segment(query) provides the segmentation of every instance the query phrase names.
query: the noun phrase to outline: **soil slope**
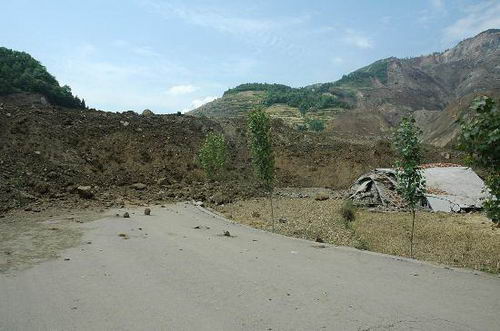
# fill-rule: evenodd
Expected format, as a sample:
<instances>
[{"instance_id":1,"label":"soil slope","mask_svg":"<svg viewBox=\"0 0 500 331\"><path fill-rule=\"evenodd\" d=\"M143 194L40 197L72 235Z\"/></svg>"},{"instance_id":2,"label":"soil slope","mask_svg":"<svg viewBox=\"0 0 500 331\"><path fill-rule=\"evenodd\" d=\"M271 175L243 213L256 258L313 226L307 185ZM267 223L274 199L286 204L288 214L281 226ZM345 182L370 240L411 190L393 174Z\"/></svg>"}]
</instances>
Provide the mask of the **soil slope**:
<instances>
[{"instance_id":1,"label":"soil slope","mask_svg":"<svg viewBox=\"0 0 500 331\"><path fill-rule=\"evenodd\" d=\"M246 125L243 118L213 120L199 117L172 115L139 115L133 112L115 113L91 110L71 109L42 104L38 95L18 94L0 98L0 193L0 211L28 205L41 200L64 204L68 201L89 203L95 200L84 200L78 190L78 186L90 186L90 194L106 205L123 205L123 198L150 201L162 201L168 199L195 199L222 203L244 197L261 194L252 171L250 155L247 148ZM392 153L387 142L372 140L344 140L330 135L297 131L284 124L282 120L274 120L273 135L276 158L278 186L312 186L338 188L348 187L357 176L372 168L392 165ZM209 131L223 132L228 142L231 156L224 182L220 183L207 181L197 162L197 151ZM429 149L425 161L438 162L449 156L445 150ZM458 158L458 154L451 151L451 159Z\"/></svg>"}]
</instances>

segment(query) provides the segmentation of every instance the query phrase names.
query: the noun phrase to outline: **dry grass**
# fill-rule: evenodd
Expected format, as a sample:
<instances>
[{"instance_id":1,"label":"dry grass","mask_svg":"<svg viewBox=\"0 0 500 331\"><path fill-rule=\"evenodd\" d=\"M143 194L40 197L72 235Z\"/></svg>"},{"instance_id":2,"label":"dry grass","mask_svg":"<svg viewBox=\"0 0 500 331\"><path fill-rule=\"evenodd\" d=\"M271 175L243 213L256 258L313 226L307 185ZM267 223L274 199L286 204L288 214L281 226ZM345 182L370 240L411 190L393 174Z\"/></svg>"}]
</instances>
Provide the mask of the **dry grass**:
<instances>
[{"instance_id":1,"label":"dry grass","mask_svg":"<svg viewBox=\"0 0 500 331\"><path fill-rule=\"evenodd\" d=\"M355 221L347 224L341 216L342 201L338 200L316 201L312 199L280 198L275 201L276 232L290 236L312 240L319 240L337 245L349 246L389 254L409 257L410 214L402 212L379 212L364 210L358 210L355 215ZM500 229L492 227L492 223L481 214L458 214L417 212L414 253L416 259L496 273L500 272ZM260 229L271 230L269 201L265 199L253 199L219 207L219 211L234 220Z\"/></svg>"}]
</instances>

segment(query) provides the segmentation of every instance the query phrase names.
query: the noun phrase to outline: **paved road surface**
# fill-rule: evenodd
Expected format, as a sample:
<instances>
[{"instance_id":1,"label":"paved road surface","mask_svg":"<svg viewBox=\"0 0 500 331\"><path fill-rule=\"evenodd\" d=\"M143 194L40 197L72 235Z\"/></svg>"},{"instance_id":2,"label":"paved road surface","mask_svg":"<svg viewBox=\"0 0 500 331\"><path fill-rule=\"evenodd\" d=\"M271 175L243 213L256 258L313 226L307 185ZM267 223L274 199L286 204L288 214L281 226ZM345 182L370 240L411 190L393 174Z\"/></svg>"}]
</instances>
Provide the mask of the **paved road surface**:
<instances>
[{"instance_id":1,"label":"paved road surface","mask_svg":"<svg viewBox=\"0 0 500 331\"><path fill-rule=\"evenodd\" d=\"M81 245L63 252L60 259L45 262L20 272L0 275L0 330L297 330L500 330L500 279L496 276L443 268L345 248L320 247L315 243L275 235L228 222L191 205L178 204L163 208L153 208L152 216L142 216L139 209L130 219L111 217L82 225L87 229ZM234 237L220 236L227 229ZM129 239L119 237L120 232L127 234Z\"/></svg>"}]
</instances>

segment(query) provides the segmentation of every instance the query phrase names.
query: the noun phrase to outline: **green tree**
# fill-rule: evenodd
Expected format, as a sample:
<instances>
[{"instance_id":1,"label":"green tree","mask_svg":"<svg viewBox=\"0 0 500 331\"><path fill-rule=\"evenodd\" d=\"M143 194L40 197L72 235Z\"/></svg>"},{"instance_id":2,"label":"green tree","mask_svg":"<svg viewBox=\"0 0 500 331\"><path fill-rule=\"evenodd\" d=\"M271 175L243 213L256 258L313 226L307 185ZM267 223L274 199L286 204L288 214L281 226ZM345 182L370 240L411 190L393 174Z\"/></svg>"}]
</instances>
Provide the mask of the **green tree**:
<instances>
[{"instance_id":1,"label":"green tree","mask_svg":"<svg viewBox=\"0 0 500 331\"><path fill-rule=\"evenodd\" d=\"M221 134L210 132L207 136L199 152L198 158L202 167L205 171L208 178L212 179L216 179L221 177L222 171L224 169L227 159L227 148L224 136L225 135Z\"/></svg>"},{"instance_id":2,"label":"green tree","mask_svg":"<svg viewBox=\"0 0 500 331\"><path fill-rule=\"evenodd\" d=\"M488 172L485 182L491 196L485 200L484 207L489 218L500 226L500 112L494 100L486 96L482 96L475 99L472 103L470 116L466 116L461 119L461 133L459 141L459 147L467 152L471 164L484 168Z\"/></svg>"},{"instance_id":3,"label":"green tree","mask_svg":"<svg viewBox=\"0 0 500 331\"><path fill-rule=\"evenodd\" d=\"M249 143L252 155L252 159L256 174L269 194L271 209L272 228L274 233L274 222L273 197L275 174L275 165L271 139L271 123L270 118L260 107L250 112L248 116Z\"/></svg>"},{"instance_id":4,"label":"green tree","mask_svg":"<svg viewBox=\"0 0 500 331\"><path fill-rule=\"evenodd\" d=\"M51 103L62 106L74 108L83 108L80 99L73 95L69 86L60 86L55 77L48 73L45 67L39 62L26 53L12 50L0 46L0 95L23 92L38 93L43 94Z\"/></svg>"},{"instance_id":5,"label":"green tree","mask_svg":"<svg viewBox=\"0 0 500 331\"><path fill-rule=\"evenodd\" d=\"M397 170L396 173L398 181L398 191L405 200L409 209L411 210L412 220L410 243L410 255L413 259L413 244L415 224L415 212L416 206L420 203L425 191L425 181L420 167L421 161L421 141L420 137L422 133L420 129L416 126L414 117L405 117L402 120L393 137L393 145L397 156L397 160L395 165Z\"/></svg>"}]
</instances>

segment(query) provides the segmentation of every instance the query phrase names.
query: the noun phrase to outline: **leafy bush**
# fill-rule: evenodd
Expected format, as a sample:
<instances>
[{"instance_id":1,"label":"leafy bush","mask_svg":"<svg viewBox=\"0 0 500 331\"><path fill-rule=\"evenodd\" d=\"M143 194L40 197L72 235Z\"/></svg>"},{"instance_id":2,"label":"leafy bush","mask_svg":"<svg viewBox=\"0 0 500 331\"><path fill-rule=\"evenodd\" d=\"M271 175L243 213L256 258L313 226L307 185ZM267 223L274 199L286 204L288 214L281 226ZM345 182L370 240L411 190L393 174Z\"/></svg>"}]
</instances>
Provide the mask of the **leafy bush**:
<instances>
[{"instance_id":1,"label":"leafy bush","mask_svg":"<svg viewBox=\"0 0 500 331\"><path fill-rule=\"evenodd\" d=\"M51 103L67 107L78 108L85 108L85 102L72 94L71 88L66 85L61 87L53 75L47 72L46 68L28 54L24 52L20 52L0 47L0 95L22 92L42 93Z\"/></svg>"},{"instance_id":2,"label":"leafy bush","mask_svg":"<svg viewBox=\"0 0 500 331\"><path fill-rule=\"evenodd\" d=\"M323 120L317 119L311 119L307 121L307 124L310 130L318 132L323 131L325 128L325 124Z\"/></svg>"},{"instance_id":3,"label":"leafy bush","mask_svg":"<svg viewBox=\"0 0 500 331\"><path fill-rule=\"evenodd\" d=\"M210 179L219 178L227 160L227 150L224 135L211 132L207 136L204 143L201 148L198 157L201 165Z\"/></svg>"},{"instance_id":4,"label":"leafy bush","mask_svg":"<svg viewBox=\"0 0 500 331\"><path fill-rule=\"evenodd\" d=\"M354 242L354 246L356 249L363 250L368 250L370 249L369 245L367 241L363 239L357 239L355 243Z\"/></svg>"},{"instance_id":5,"label":"leafy bush","mask_svg":"<svg viewBox=\"0 0 500 331\"><path fill-rule=\"evenodd\" d=\"M343 221L346 228L350 228L351 224L351 223L355 221L356 213L356 208L353 204L351 200L346 200L341 207L340 212Z\"/></svg>"},{"instance_id":6,"label":"leafy bush","mask_svg":"<svg viewBox=\"0 0 500 331\"><path fill-rule=\"evenodd\" d=\"M275 163L271 139L271 121L269 115L259 108L249 113L247 122L250 140L249 145L252 155L252 159L257 175L264 185L269 192L273 189L275 176L274 172L275 170Z\"/></svg>"},{"instance_id":7,"label":"leafy bush","mask_svg":"<svg viewBox=\"0 0 500 331\"><path fill-rule=\"evenodd\" d=\"M248 115L247 123L249 134L249 146L251 151L254 168L257 176L269 193L269 195L271 206L271 216L273 233L275 228L273 202L272 198L273 194L275 178L275 162L272 145L271 134L271 121L269 116L260 108L251 111Z\"/></svg>"},{"instance_id":8,"label":"leafy bush","mask_svg":"<svg viewBox=\"0 0 500 331\"><path fill-rule=\"evenodd\" d=\"M303 124L299 124L297 127L297 130L302 132L306 132L308 128L307 129L307 125Z\"/></svg>"},{"instance_id":9,"label":"leafy bush","mask_svg":"<svg viewBox=\"0 0 500 331\"><path fill-rule=\"evenodd\" d=\"M484 96L475 99L471 106L472 114L467 118L461 118L461 126L460 147L468 153L470 163L485 168L489 174L484 181L492 197L485 200L484 207L487 212L488 217L500 226L500 111L493 99Z\"/></svg>"},{"instance_id":10,"label":"leafy bush","mask_svg":"<svg viewBox=\"0 0 500 331\"><path fill-rule=\"evenodd\" d=\"M397 159L395 166L397 170L396 174L397 180L397 190L404 199L412 214L412 224L410 242L410 257L413 257L413 243L415 223L415 209L418 204L423 198L426 186L424 177L420 166L422 159L422 142L420 137L422 132L416 125L416 120L410 116L403 118L393 137L393 145L396 153Z\"/></svg>"}]
</instances>

